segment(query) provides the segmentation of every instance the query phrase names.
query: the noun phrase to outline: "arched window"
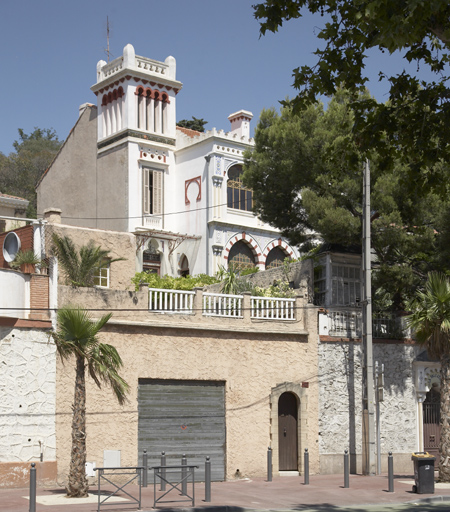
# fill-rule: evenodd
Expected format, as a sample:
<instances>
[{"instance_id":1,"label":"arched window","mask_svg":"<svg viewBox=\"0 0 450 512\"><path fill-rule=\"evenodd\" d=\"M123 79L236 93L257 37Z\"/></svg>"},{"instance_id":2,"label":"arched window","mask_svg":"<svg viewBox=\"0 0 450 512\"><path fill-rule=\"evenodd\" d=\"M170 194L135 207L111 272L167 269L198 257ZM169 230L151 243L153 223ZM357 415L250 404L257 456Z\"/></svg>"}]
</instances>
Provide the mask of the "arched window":
<instances>
[{"instance_id":1,"label":"arched window","mask_svg":"<svg viewBox=\"0 0 450 512\"><path fill-rule=\"evenodd\" d=\"M240 271L246 269L255 267L256 264L254 255L250 247L246 243L241 240L234 244L231 248L228 259L228 267L232 268L236 271Z\"/></svg>"},{"instance_id":2,"label":"arched window","mask_svg":"<svg viewBox=\"0 0 450 512\"><path fill-rule=\"evenodd\" d=\"M287 258L289 258L283 250L279 247L274 247L268 254L266 260L266 264L265 266L266 270L273 268L279 267L283 265L283 261Z\"/></svg>"},{"instance_id":3,"label":"arched window","mask_svg":"<svg viewBox=\"0 0 450 512\"><path fill-rule=\"evenodd\" d=\"M231 208L248 211L252 211L252 190L244 186L242 181L243 169L241 165L235 165L230 168L228 172L227 195L227 203L229 208Z\"/></svg>"},{"instance_id":4,"label":"arched window","mask_svg":"<svg viewBox=\"0 0 450 512\"><path fill-rule=\"evenodd\" d=\"M189 276L189 265L188 258L183 254L181 258L180 257L179 269L179 273L181 277L185 277Z\"/></svg>"},{"instance_id":5,"label":"arched window","mask_svg":"<svg viewBox=\"0 0 450 512\"><path fill-rule=\"evenodd\" d=\"M159 250L159 245L156 240L152 239L148 244L147 249L143 253L143 270L150 273L155 273L160 274L161 262L161 254Z\"/></svg>"}]
</instances>

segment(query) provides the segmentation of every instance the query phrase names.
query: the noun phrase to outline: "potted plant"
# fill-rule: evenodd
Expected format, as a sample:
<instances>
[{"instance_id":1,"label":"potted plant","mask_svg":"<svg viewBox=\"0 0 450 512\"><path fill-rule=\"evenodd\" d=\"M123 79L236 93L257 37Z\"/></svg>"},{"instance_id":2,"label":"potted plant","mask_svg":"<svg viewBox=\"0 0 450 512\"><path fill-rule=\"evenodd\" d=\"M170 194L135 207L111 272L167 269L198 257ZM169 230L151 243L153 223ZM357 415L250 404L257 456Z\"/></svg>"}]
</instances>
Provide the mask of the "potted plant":
<instances>
[{"instance_id":1,"label":"potted plant","mask_svg":"<svg viewBox=\"0 0 450 512\"><path fill-rule=\"evenodd\" d=\"M35 265L41 263L41 258L37 257L32 249L26 250L20 250L17 254L10 266L14 268L20 268L22 272L27 273L33 273L35 269Z\"/></svg>"}]
</instances>

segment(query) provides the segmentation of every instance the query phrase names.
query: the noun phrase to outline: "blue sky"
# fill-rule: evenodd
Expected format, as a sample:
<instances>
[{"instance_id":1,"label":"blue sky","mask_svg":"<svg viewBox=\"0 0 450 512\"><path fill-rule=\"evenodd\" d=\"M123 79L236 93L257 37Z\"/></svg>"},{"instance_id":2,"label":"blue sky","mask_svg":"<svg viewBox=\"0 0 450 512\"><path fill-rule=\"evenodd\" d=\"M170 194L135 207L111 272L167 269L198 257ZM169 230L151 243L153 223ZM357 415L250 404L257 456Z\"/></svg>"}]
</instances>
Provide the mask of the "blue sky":
<instances>
[{"instance_id":1,"label":"blue sky","mask_svg":"<svg viewBox=\"0 0 450 512\"><path fill-rule=\"evenodd\" d=\"M106 60L106 17L110 19L110 50L114 57L120 56L126 43L134 44L136 54L162 61L170 54L177 59L177 77L184 85L177 97L177 120L194 116L208 121L206 128L229 129L228 115L243 108L254 113L253 129L263 108L278 106L278 101L295 94L292 86L292 69L303 64L313 64L315 60L313 53L319 43L315 35L324 20L319 16L290 21L278 33L259 38L259 26L253 15L252 4L257 0L136 0L132 2L113 0L76 0L71 2L62 0L3 0L1 4L0 29L1 102L0 151L8 155L13 149L12 144L18 137L17 128L23 128L27 134L35 127L53 128L61 139L65 139L77 118L79 105L86 102L96 103L96 96L89 90L96 80L96 63L102 59ZM399 58L373 53L368 63L367 72L371 79L369 90L380 102L386 99L387 86L377 82L378 71L401 72L405 63Z\"/></svg>"}]
</instances>

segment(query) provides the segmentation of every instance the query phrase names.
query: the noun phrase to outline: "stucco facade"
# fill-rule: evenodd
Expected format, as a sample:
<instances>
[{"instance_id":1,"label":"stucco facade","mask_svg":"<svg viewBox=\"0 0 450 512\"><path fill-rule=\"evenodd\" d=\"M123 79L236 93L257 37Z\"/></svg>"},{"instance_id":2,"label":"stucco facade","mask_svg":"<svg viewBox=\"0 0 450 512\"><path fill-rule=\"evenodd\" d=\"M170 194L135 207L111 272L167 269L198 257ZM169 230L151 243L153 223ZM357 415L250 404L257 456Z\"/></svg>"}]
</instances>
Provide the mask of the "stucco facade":
<instances>
[{"instance_id":1,"label":"stucco facade","mask_svg":"<svg viewBox=\"0 0 450 512\"><path fill-rule=\"evenodd\" d=\"M29 470L31 462L37 463L39 483L53 482L56 478L56 431L55 418L56 396L56 353L54 344L48 342L48 329L39 329L31 323L25 327L18 327L15 323L0 318L0 355L2 363L2 375L0 389L0 415L2 419L2 426L0 430L0 486L26 486L29 480Z\"/></svg>"},{"instance_id":2,"label":"stucco facade","mask_svg":"<svg viewBox=\"0 0 450 512\"><path fill-rule=\"evenodd\" d=\"M317 373L317 335L316 308L301 298L297 299L295 321L254 320L250 315L250 296L244 296L243 318L211 318L202 314L202 292L197 289L192 314L182 315L151 313L147 311L149 298L147 291L136 292L74 289L59 286L60 302L80 303L89 308L94 306L113 311L113 317L101 333L102 341L114 344L124 361L122 375L130 385L128 403L120 408L109 389L98 390L89 382L87 390L87 431L88 461L103 465L103 450L120 450L122 465L136 465L138 458L138 415L137 390L140 379L167 379L183 381L222 381L225 387L226 455L226 478L235 478L237 469L242 476L263 476L267 470L267 447L272 446L274 450L274 472L278 472L277 446L278 442L277 411L280 389L291 392L297 397L299 410L298 431L298 469L302 471L302 453L306 447L310 453L310 472L318 473L318 383L314 377ZM69 364L63 365L57 362L57 446L59 479L66 478L69 461L71 408L74 380L74 367Z\"/></svg>"},{"instance_id":3,"label":"stucco facade","mask_svg":"<svg viewBox=\"0 0 450 512\"><path fill-rule=\"evenodd\" d=\"M362 368L361 343L357 341L344 341L337 339L333 341L323 341L319 343L319 419L320 473L337 473L343 471L343 454L345 449L349 449L350 461L350 471L360 473L362 469L361 462L361 451L362 429L361 419L362 397ZM389 342L379 340L373 344L373 360L383 364L385 369L384 386L384 400L380 404L380 431L382 472L387 471L387 456L390 451L394 455L396 472L411 472L411 453L419 449L416 387L414 379L413 362L421 349L415 345L401 341Z\"/></svg>"}]
</instances>

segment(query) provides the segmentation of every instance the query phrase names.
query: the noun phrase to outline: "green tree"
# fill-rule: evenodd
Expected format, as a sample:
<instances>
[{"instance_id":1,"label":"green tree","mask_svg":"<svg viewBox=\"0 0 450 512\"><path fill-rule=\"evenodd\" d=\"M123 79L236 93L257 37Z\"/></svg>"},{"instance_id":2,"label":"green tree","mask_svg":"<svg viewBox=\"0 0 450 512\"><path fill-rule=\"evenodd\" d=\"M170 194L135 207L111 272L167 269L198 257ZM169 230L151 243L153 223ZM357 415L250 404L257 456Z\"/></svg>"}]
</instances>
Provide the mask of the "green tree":
<instances>
[{"instance_id":1,"label":"green tree","mask_svg":"<svg viewBox=\"0 0 450 512\"><path fill-rule=\"evenodd\" d=\"M52 238L53 244L52 249L60 264L66 279L66 283L76 287L90 287L95 285L95 274L98 269L113 262L125 260L123 258L118 258L112 259L108 250L103 250L100 246L96 246L92 240L88 244L83 246L78 251L72 240L67 236L60 236L54 232Z\"/></svg>"},{"instance_id":2,"label":"green tree","mask_svg":"<svg viewBox=\"0 0 450 512\"><path fill-rule=\"evenodd\" d=\"M317 36L324 46L316 50L317 62L314 66L302 66L294 69L294 86L300 91L292 103L296 109L302 110L322 95L331 96L343 85L351 92L351 106L355 115L354 130L361 148L367 154L374 148L395 160L401 159L408 164L409 179L404 184L436 189L443 195L447 194L448 168L434 165L441 161L449 162L450 153L450 93L448 72L450 41L450 6L447 0L416 1L412 0L267 0L254 6L254 15L260 22L261 36L268 31L276 32L285 21L302 18L307 11L323 17ZM365 71L368 55L374 48L390 54L400 53L405 60L431 72L432 80L426 81L404 71L388 77L380 71L380 80L387 80L389 84L389 101L380 104L370 97L360 97L367 81Z\"/></svg>"},{"instance_id":3,"label":"green tree","mask_svg":"<svg viewBox=\"0 0 450 512\"><path fill-rule=\"evenodd\" d=\"M18 130L19 134L19 140L16 140L13 144L15 151L8 156L0 154L0 191L4 193L22 197L30 201L27 212L27 217L36 217L36 193L35 188L39 179L51 163L62 145L53 129L41 129L36 127L33 132L28 135L21 129Z\"/></svg>"},{"instance_id":4,"label":"green tree","mask_svg":"<svg viewBox=\"0 0 450 512\"><path fill-rule=\"evenodd\" d=\"M362 167L363 155L360 148L353 138L354 117L347 92L340 90L330 101L325 111L322 104L310 105L299 115L290 106L282 107L280 115L273 109L263 111L255 131L255 145L253 150L245 153L244 182L253 189L254 210L263 220L279 228L292 244L300 244L305 249L313 243L321 242L348 245L361 245L362 218ZM413 291L430 270L446 263L438 261L436 250L439 239L445 247L450 243L450 232L447 241L436 233L441 218L450 204L433 193L407 194L403 185L409 170L401 161L392 166L387 164L384 154L373 153L371 167L372 189L372 243L378 262L374 283L389 292L395 308L402 308L402 301Z\"/></svg>"},{"instance_id":5,"label":"green tree","mask_svg":"<svg viewBox=\"0 0 450 512\"><path fill-rule=\"evenodd\" d=\"M416 340L425 346L429 355L438 359L441 365L440 376L440 442L439 477L440 481L450 482L450 467L447 462L450 456L450 281L448 276L433 271L428 277L424 290L419 290L415 298L409 304L411 313L408 319L408 323L415 333Z\"/></svg>"},{"instance_id":6,"label":"green tree","mask_svg":"<svg viewBox=\"0 0 450 512\"><path fill-rule=\"evenodd\" d=\"M128 385L118 372L123 366L122 361L115 347L100 342L97 335L111 317L111 314L107 314L97 321L93 321L85 310L81 308L64 307L58 311L58 330L51 333L56 346L57 350L63 362L75 360L76 370L72 425L72 437L71 458L67 490L68 497L86 497L88 493L88 484L85 473L86 453L86 393L85 372L87 368L89 374L99 388L103 383L111 387L120 404L125 403Z\"/></svg>"},{"instance_id":7,"label":"green tree","mask_svg":"<svg viewBox=\"0 0 450 512\"><path fill-rule=\"evenodd\" d=\"M201 132L205 131L204 125L205 125L209 122L202 119L196 118L193 116L191 120L185 120L185 119L177 122L178 126L190 129Z\"/></svg>"}]
</instances>

